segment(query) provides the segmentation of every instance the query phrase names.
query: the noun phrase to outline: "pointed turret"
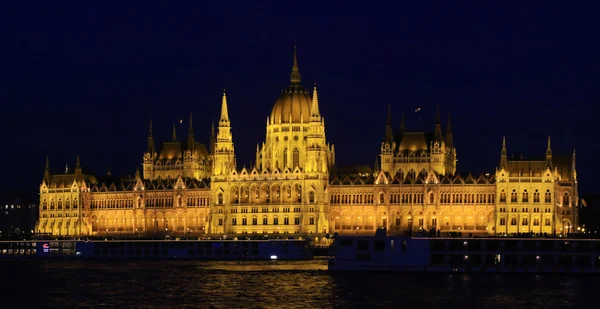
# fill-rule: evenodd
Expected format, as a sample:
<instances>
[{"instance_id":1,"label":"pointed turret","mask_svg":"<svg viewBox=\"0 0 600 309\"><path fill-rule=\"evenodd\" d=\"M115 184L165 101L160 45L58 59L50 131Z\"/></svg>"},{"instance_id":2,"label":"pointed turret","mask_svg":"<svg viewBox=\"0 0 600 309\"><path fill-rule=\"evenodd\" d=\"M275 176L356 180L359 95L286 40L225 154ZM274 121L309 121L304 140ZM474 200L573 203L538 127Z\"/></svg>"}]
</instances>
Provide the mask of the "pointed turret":
<instances>
[{"instance_id":1,"label":"pointed turret","mask_svg":"<svg viewBox=\"0 0 600 309\"><path fill-rule=\"evenodd\" d=\"M155 150L155 146L153 138L152 120L151 118L149 124L148 139L147 152L151 154L154 154Z\"/></svg>"},{"instance_id":2,"label":"pointed turret","mask_svg":"<svg viewBox=\"0 0 600 309\"><path fill-rule=\"evenodd\" d=\"M553 168L552 157L551 143L551 139L549 134L548 136L547 146L546 153L546 167L551 169L550 170L554 169Z\"/></svg>"},{"instance_id":3,"label":"pointed turret","mask_svg":"<svg viewBox=\"0 0 600 309\"><path fill-rule=\"evenodd\" d=\"M49 164L49 157L46 158L46 163L44 175L44 182L48 185L50 185L51 177L50 169Z\"/></svg>"},{"instance_id":4,"label":"pointed turret","mask_svg":"<svg viewBox=\"0 0 600 309\"><path fill-rule=\"evenodd\" d=\"M78 181L82 175L82 169L81 167L79 155L78 154L76 158L75 171L75 177Z\"/></svg>"},{"instance_id":5,"label":"pointed turret","mask_svg":"<svg viewBox=\"0 0 600 309\"><path fill-rule=\"evenodd\" d=\"M312 98L311 111L310 109L311 115L311 120L314 120L319 121L320 115L318 98L318 94L317 90L316 81L314 84L313 96Z\"/></svg>"},{"instance_id":6,"label":"pointed turret","mask_svg":"<svg viewBox=\"0 0 600 309\"><path fill-rule=\"evenodd\" d=\"M379 158L377 157L376 156L375 160L373 172L375 174L379 173L380 169L379 164Z\"/></svg>"},{"instance_id":7,"label":"pointed turret","mask_svg":"<svg viewBox=\"0 0 600 309\"><path fill-rule=\"evenodd\" d=\"M292 71L290 77L290 81L292 85L296 85L300 84L301 79L300 76L298 64L297 55L297 50L296 45L294 45L294 49L293 64Z\"/></svg>"},{"instance_id":8,"label":"pointed turret","mask_svg":"<svg viewBox=\"0 0 600 309\"><path fill-rule=\"evenodd\" d=\"M187 145L189 150L194 150L195 148L195 143L193 126L192 117L192 113L190 112L189 122L188 135L188 140Z\"/></svg>"},{"instance_id":9,"label":"pointed turret","mask_svg":"<svg viewBox=\"0 0 600 309\"><path fill-rule=\"evenodd\" d=\"M391 115L391 104L388 105L388 110L386 126L385 138L385 142L389 143L391 146L391 144L393 141L393 133Z\"/></svg>"},{"instance_id":10,"label":"pointed turret","mask_svg":"<svg viewBox=\"0 0 600 309\"><path fill-rule=\"evenodd\" d=\"M140 174L139 167L137 167L136 170L135 177L136 179L140 179Z\"/></svg>"},{"instance_id":11,"label":"pointed turret","mask_svg":"<svg viewBox=\"0 0 600 309\"><path fill-rule=\"evenodd\" d=\"M504 135L503 138L502 143L501 156L500 167L501 169L504 168L506 169L508 164L506 145L506 139Z\"/></svg>"},{"instance_id":12,"label":"pointed turret","mask_svg":"<svg viewBox=\"0 0 600 309\"><path fill-rule=\"evenodd\" d=\"M451 126L450 113L448 113L448 117L446 133L446 137L445 142L447 147L453 147L453 141L452 130Z\"/></svg>"},{"instance_id":13,"label":"pointed turret","mask_svg":"<svg viewBox=\"0 0 600 309\"><path fill-rule=\"evenodd\" d=\"M213 166L214 164L213 176L225 176L229 175L230 171L236 169L236 166L234 152L234 147L231 130L230 122L227 105L226 91L224 89L222 100L221 112L216 139L214 146L214 151Z\"/></svg>"},{"instance_id":14,"label":"pointed turret","mask_svg":"<svg viewBox=\"0 0 600 309\"><path fill-rule=\"evenodd\" d=\"M173 125L172 137L172 141L177 141L176 128L176 124Z\"/></svg>"},{"instance_id":15,"label":"pointed turret","mask_svg":"<svg viewBox=\"0 0 600 309\"><path fill-rule=\"evenodd\" d=\"M228 109L227 102L226 91L224 88L223 92L222 101L221 112L220 121L220 125L222 124L229 123Z\"/></svg>"},{"instance_id":16,"label":"pointed turret","mask_svg":"<svg viewBox=\"0 0 600 309\"><path fill-rule=\"evenodd\" d=\"M440 108L439 104L437 104L436 109L436 118L434 135L435 141L443 141L443 137L441 127L440 112Z\"/></svg>"},{"instance_id":17,"label":"pointed turret","mask_svg":"<svg viewBox=\"0 0 600 309\"><path fill-rule=\"evenodd\" d=\"M575 149L573 149L572 160L572 168L571 166L573 173L575 173L576 169L576 154Z\"/></svg>"}]
</instances>

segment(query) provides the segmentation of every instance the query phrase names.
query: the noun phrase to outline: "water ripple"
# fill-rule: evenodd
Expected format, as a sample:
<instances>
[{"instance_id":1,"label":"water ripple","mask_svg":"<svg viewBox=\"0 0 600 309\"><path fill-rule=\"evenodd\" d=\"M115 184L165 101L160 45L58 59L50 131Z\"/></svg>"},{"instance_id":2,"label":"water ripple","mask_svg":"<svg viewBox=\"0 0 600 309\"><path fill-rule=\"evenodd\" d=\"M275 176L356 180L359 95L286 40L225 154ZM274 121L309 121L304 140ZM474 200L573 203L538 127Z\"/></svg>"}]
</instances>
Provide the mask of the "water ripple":
<instances>
[{"instance_id":1,"label":"water ripple","mask_svg":"<svg viewBox=\"0 0 600 309\"><path fill-rule=\"evenodd\" d=\"M278 261L256 262L142 261L38 261L0 261L2 299L3 303L15 303L27 308L223 308L398 308L406 306L443 308L594 308L596 277L574 277L554 275L487 275L400 273L354 273L332 274L326 272L326 260L295 262Z\"/></svg>"}]
</instances>

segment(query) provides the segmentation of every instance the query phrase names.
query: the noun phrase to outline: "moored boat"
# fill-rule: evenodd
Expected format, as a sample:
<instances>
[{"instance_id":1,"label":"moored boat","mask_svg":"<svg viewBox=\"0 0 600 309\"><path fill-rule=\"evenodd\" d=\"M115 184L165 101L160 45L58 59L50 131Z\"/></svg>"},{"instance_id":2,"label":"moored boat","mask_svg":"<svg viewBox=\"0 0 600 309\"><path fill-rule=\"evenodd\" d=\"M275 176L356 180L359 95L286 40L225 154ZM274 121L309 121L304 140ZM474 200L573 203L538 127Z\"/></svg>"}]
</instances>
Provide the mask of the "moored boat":
<instances>
[{"instance_id":1,"label":"moored boat","mask_svg":"<svg viewBox=\"0 0 600 309\"><path fill-rule=\"evenodd\" d=\"M600 273L600 240L596 239L532 238L509 238L505 237L469 238L435 237L401 237L387 236L384 229L377 231L376 236L345 236L335 235L332 247L328 270L333 271L414 271L425 272L503 272L526 273Z\"/></svg>"},{"instance_id":2,"label":"moored boat","mask_svg":"<svg viewBox=\"0 0 600 309\"><path fill-rule=\"evenodd\" d=\"M301 260L312 259L313 256L309 240L290 240L271 239L267 240L103 240L48 240L26 241L8 241L0 242L0 258L86 258L109 259L171 259L176 258L185 259L226 260Z\"/></svg>"}]
</instances>

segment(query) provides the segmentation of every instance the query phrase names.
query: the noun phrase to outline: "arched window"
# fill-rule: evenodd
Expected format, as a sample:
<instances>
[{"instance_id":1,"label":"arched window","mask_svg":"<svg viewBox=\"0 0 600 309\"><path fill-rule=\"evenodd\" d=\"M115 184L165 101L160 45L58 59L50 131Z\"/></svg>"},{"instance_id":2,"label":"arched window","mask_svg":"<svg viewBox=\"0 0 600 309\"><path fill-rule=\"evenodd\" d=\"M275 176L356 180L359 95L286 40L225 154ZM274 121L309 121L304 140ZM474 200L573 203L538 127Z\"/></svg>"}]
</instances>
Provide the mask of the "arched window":
<instances>
[{"instance_id":1,"label":"arched window","mask_svg":"<svg viewBox=\"0 0 600 309\"><path fill-rule=\"evenodd\" d=\"M499 201L501 203L506 203L506 193L503 189L500 194Z\"/></svg>"},{"instance_id":2,"label":"arched window","mask_svg":"<svg viewBox=\"0 0 600 309\"><path fill-rule=\"evenodd\" d=\"M528 203L528 193L526 189L523 191L522 198L522 202L524 203Z\"/></svg>"},{"instance_id":3,"label":"arched window","mask_svg":"<svg viewBox=\"0 0 600 309\"><path fill-rule=\"evenodd\" d=\"M379 202L380 204L384 204L385 202L385 200L384 193L380 193L379 198Z\"/></svg>"},{"instance_id":4,"label":"arched window","mask_svg":"<svg viewBox=\"0 0 600 309\"><path fill-rule=\"evenodd\" d=\"M570 205L570 198L568 192L565 192L563 198L563 206L565 206L569 207Z\"/></svg>"},{"instance_id":5,"label":"arched window","mask_svg":"<svg viewBox=\"0 0 600 309\"><path fill-rule=\"evenodd\" d=\"M218 205L222 205L223 203L223 193L221 192L219 193L218 194L217 203Z\"/></svg>"},{"instance_id":6,"label":"arched window","mask_svg":"<svg viewBox=\"0 0 600 309\"><path fill-rule=\"evenodd\" d=\"M43 209L46 210L48 205L47 206L47 201L45 198L43 201Z\"/></svg>"},{"instance_id":7,"label":"arched window","mask_svg":"<svg viewBox=\"0 0 600 309\"><path fill-rule=\"evenodd\" d=\"M299 165L299 153L298 149L294 149L293 156L293 168L298 167Z\"/></svg>"},{"instance_id":8,"label":"arched window","mask_svg":"<svg viewBox=\"0 0 600 309\"><path fill-rule=\"evenodd\" d=\"M314 203L315 201L315 195L314 191L310 191L309 194L309 203Z\"/></svg>"},{"instance_id":9,"label":"arched window","mask_svg":"<svg viewBox=\"0 0 600 309\"><path fill-rule=\"evenodd\" d=\"M283 167L281 168L285 169L287 167L288 159L288 150L286 149L284 149L283 154Z\"/></svg>"},{"instance_id":10,"label":"arched window","mask_svg":"<svg viewBox=\"0 0 600 309\"><path fill-rule=\"evenodd\" d=\"M71 205L70 206L70 201L67 197L65 205L65 209L69 210Z\"/></svg>"},{"instance_id":11,"label":"arched window","mask_svg":"<svg viewBox=\"0 0 600 309\"><path fill-rule=\"evenodd\" d=\"M138 206L136 207L141 208L142 206L142 199L140 198L138 198L138 204L137 202Z\"/></svg>"},{"instance_id":12,"label":"arched window","mask_svg":"<svg viewBox=\"0 0 600 309\"><path fill-rule=\"evenodd\" d=\"M551 203L551 193L549 189L547 189L545 193L545 203Z\"/></svg>"},{"instance_id":13,"label":"arched window","mask_svg":"<svg viewBox=\"0 0 600 309\"><path fill-rule=\"evenodd\" d=\"M58 204L58 209L61 210L63 205L62 201L63 200L59 199Z\"/></svg>"},{"instance_id":14,"label":"arched window","mask_svg":"<svg viewBox=\"0 0 600 309\"><path fill-rule=\"evenodd\" d=\"M302 189L301 185L297 184L296 187L297 194L298 200L298 202L302 202Z\"/></svg>"},{"instance_id":15,"label":"arched window","mask_svg":"<svg viewBox=\"0 0 600 309\"><path fill-rule=\"evenodd\" d=\"M511 203L517 203L517 193L515 189L513 189L511 193Z\"/></svg>"},{"instance_id":16,"label":"arched window","mask_svg":"<svg viewBox=\"0 0 600 309\"><path fill-rule=\"evenodd\" d=\"M534 203L539 203L540 201L540 194L537 188L534 193Z\"/></svg>"},{"instance_id":17,"label":"arched window","mask_svg":"<svg viewBox=\"0 0 600 309\"><path fill-rule=\"evenodd\" d=\"M180 207L182 206L182 197L180 196L179 195L178 200L177 204L178 202L177 206Z\"/></svg>"},{"instance_id":18,"label":"arched window","mask_svg":"<svg viewBox=\"0 0 600 309\"><path fill-rule=\"evenodd\" d=\"M434 204L435 202L435 198L433 192L430 192L429 195L429 202L430 204Z\"/></svg>"}]
</instances>

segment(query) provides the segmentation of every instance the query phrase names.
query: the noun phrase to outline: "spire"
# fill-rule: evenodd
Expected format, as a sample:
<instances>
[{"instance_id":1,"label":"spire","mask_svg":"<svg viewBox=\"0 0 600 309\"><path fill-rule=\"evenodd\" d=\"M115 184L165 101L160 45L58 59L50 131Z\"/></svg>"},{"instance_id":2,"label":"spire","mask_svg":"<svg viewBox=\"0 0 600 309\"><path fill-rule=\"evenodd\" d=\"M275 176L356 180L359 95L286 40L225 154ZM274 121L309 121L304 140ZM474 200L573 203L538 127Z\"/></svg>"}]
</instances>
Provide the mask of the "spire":
<instances>
[{"instance_id":1,"label":"spire","mask_svg":"<svg viewBox=\"0 0 600 309\"><path fill-rule=\"evenodd\" d=\"M152 119L150 118L148 135L147 152L151 154L155 153L155 149L153 137L152 123Z\"/></svg>"},{"instance_id":2,"label":"spire","mask_svg":"<svg viewBox=\"0 0 600 309\"><path fill-rule=\"evenodd\" d=\"M300 84L301 79L300 76L298 65L297 54L297 49L296 45L294 45L294 49L293 64L292 71L290 77L291 84L295 85L296 84Z\"/></svg>"},{"instance_id":3,"label":"spire","mask_svg":"<svg viewBox=\"0 0 600 309\"><path fill-rule=\"evenodd\" d=\"M225 122L229 122L228 109L227 104L226 89L223 90L222 103L220 121L221 123Z\"/></svg>"},{"instance_id":4,"label":"spire","mask_svg":"<svg viewBox=\"0 0 600 309\"><path fill-rule=\"evenodd\" d=\"M435 128L434 137L436 141L443 141L443 137L441 127L440 112L440 108L439 104L437 104L436 109L436 119Z\"/></svg>"},{"instance_id":5,"label":"spire","mask_svg":"<svg viewBox=\"0 0 600 309\"><path fill-rule=\"evenodd\" d=\"M546 152L546 166L550 168L552 171L552 159L551 142L550 135L548 135L547 147Z\"/></svg>"},{"instance_id":6,"label":"spire","mask_svg":"<svg viewBox=\"0 0 600 309\"><path fill-rule=\"evenodd\" d=\"M379 158L377 157L376 156L375 160L373 173L376 174L378 173L380 169L379 166Z\"/></svg>"},{"instance_id":7,"label":"spire","mask_svg":"<svg viewBox=\"0 0 600 309\"><path fill-rule=\"evenodd\" d=\"M316 83L315 81L314 86L313 95L311 109L311 116L314 117L320 117L320 114L318 100L318 95Z\"/></svg>"},{"instance_id":8,"label":"spire","mask_svg":"<svg viewBox=\"0 0 600 309\"><path fill-rule=\"evenodd\" d=\"M136 179L140 179L140 176L139 165L136 169L135 177Z\"/></svg>"},{"instance_id":9,"label":"spire","mask_svg":"<svg viewBox=\"0 0 600 309\"><path fill-rule=\"evenodd\" d=\"M195 149L195 143L193 126L192 121L192 113L190 112L189 124L188 133L188 141L187 143L188 149L192 150Z\"/></svg>"},{"instance_id":10,"label":"spire","mask_svg":"<svg viewBox=\"0 0 600 309\"><path fill-rule=\"evenodd\" d=\"M172 141L177 141L176 128L176 124L174 124L173 127L172 137Z\"/></svg>"},{"instance_id":11,"label":"spire","mask_svg":"<svg viewBox=\"0 0 600 309\"><path fill-rule=\"evenodd\" d=\"M393 133L391 121L391 104L389 104L388 107L387 121L386 124L385 141L391 144L393 141Z\"/></svg>"},{"instance_id":12,"label":"spire","mask_svg":"<svg viewBox=\"0 0 600 309\"><path fill-rule=\"evenodd\" d=\"M449 147L453 147L453 140L451 124L450 117L450 113L448 113L448 117L446 135L446 145Z\"/></svg>"},{"instance_id":13,"label":"spire","mask_svg":"<svg viewBox=\"0 0 600 309\"><path fill-rule=\"evenodd\" d=\"M500 168L507 168L508 161L507 156L506 144L506 140L505 136L503 136L501 153L501 157Z\"/></svg>"},{"instance_id":14,"label":"spire","mask_svg":"<svg viewBox=\"0 0 600 309\"><path fill-rule=\"evenodd\" d=\"M46 158L46 163L44 177L44 183L45 181L48 186L50 183L51 177L49 163L49 157Z\"/></svg>"},{"instance_id":15,"label":"spire","mask_svg":"<svg viewBox=\"0 0 600 309\"><path fill-rule=\"evenodd\" d=\"M82 171L80 162L79 153L76 158L75 171L75 178L79 180L82 174Z\"/></svg>"},{"instance_id":16,"label":"spire","mask_svg":"<svg viewBox=\"0 0 600 309\"><path fill-rule=\"evenodd\" d=\"M572 165L571 167L574 172L576 169L576 154L575 149L573 149L572 160Z\"/></svg>"}]
</instances>

